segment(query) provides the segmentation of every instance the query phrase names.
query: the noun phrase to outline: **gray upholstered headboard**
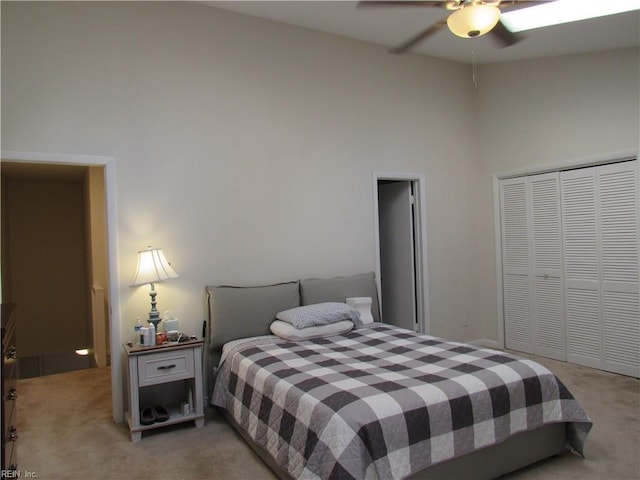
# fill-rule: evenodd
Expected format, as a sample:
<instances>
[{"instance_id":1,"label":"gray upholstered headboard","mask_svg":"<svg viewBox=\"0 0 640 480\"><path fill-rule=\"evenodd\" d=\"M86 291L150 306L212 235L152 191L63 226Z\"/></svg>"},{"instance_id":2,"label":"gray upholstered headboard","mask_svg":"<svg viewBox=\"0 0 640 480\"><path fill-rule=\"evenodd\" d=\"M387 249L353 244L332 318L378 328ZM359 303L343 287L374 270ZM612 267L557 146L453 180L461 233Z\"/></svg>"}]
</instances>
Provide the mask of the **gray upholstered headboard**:
<instances>
[{"instance_id":1,"label":"gray upholstered headboard","mask_svg":"<svg viewBox=\"0 0 640 480\"><path fill-rule=\"evenodd\" d=\"M274 319L277 312L300 306L299 281L295 281L273 285L249 287L229 286L212 286L206 287L208 310L208 339L210 348L214 350L220 349L227 342L241 338L270 334L269 326Z\"/></svg>"},{"instance_id":2,"label":"gray upholstered headboard","mask_svg":"<svg viewBox=\"0 0 640 480\"><path fill-rule=\"evenodd\" d=\"M208 328L207 341L211 350L220 350L225 343L235 339L270 334L269 326L274 319L277 312L302 305L307 305L324 302L343 302L350 297L372 297L372 315L375 321L381 321L374 272L349 276L328 278L315 278L263 286L242 287L238 286L205 286L208 314Z\"/></svg>"},{"instance_id":3,"label":"gray upholstered headboard","mask_svg":"<svg viewBox=\"0 0 640 480\"><path fill-rule=\"evenodd\" d=\"M344 302L346 298L355 297L372 297L372 315L375 322L381 321L375 276L376 275L372 272L349 276L328 278L319 278L300 280L300 293L301 305L310 305L325 302Z\"/></svg>"}]
</instances>

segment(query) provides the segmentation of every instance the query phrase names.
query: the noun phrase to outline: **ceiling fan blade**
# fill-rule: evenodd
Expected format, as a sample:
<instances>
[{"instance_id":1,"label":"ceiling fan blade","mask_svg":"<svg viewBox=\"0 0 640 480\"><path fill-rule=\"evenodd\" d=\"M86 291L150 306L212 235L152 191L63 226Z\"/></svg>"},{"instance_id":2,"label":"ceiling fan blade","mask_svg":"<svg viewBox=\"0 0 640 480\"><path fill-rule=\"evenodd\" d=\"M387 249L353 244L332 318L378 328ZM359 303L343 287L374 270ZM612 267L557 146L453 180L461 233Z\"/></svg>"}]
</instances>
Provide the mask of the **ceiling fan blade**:
<instances>
[{"instance_id":1,"label":"ceiling fan blade","mask_svg":"<svg viewBox=\"0 0 640 480\"><path fill-rule=\"evenodd\" d=\"M441 20L415 35L403 43L391 49L390 52L396 54L401 54L405 52L415 45L438 31L447 25L447 21L445 17L445 19Z\"/></svg>"},{"instance_id":2,"label":"ceiling fan blade","mask_svg":"<svg viewBox=\"0 0 640 480\"><path fill-rule=\"evenodd\" d=\"M403 0L371 0L367 1L361 1L357 2L356 7L429 7L446 8L455 2L451 0L425 0L421 1ZM551 0L502 0L498 7L501 9L513 9L524 8L540 4L546 3ZM463 4L465 0L457 0Z\"/></svg>"},{"instance_id":3,"label":"ceiling fan blade","mask_svg":"<svg viewBox=\"0 0 640 480\"><path fill-rule=\"evenodd\" d=\"M493 38L497 39L500 44L502 48L514 45L516 43L522 40L522 37L512 32L505 26L501 20L496 24L496 25L489 33Z\"/></svg>"},{"instance_id":4,"label":"ceiling fan blade","mask_svg":"<svg viewBox=\"0 0 640 480\"><path fill-rule=\"evenodd\" d=\"M515 10L534 6L546 3L550 0L545 1L543 0L502 0L499 5L500 10Z\"/></svg>"},{"instance_id":5,"label":"ceiling fan blade","mask_svg":"<svg viewBox=\"0 0 640 480\"><path fill-rule=\"evenodd\" d=\"M426 7L432 7L445 8L447 3L446 1L438 0L431 1L358 1L356 7Z\"/></svg>"}]
</instances>

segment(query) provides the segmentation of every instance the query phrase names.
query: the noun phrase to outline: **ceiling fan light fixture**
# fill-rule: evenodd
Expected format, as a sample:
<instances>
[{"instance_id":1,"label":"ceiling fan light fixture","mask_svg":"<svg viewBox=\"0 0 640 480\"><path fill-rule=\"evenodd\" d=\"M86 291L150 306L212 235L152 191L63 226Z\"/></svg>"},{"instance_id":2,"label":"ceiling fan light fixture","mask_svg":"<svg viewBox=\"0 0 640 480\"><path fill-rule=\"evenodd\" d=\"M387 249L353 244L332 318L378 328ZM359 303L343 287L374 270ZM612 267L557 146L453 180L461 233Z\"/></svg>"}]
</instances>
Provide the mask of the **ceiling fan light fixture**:
<instances>
[{"instance_id":1,"label":"ceiling fan light fixture","mask_svg":"<svg viewBox=\"0 0 640 480\"><path fill-rule=\"evenodd\" d=\"M452 33L463 38L474 38L485 34L492 30L498 22L500 18L500 11L498 7L484 4L474 4L460 8L449 16L447 20L447 24Z\"/></svg>"}]
</instances>

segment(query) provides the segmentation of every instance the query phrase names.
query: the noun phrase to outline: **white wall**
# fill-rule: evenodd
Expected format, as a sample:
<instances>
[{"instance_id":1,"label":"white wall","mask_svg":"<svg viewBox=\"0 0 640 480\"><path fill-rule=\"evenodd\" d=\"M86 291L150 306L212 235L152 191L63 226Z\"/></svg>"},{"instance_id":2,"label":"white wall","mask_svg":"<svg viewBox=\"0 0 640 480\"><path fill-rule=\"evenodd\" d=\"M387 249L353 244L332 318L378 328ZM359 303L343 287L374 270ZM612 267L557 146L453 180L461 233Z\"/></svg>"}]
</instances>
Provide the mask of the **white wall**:
<instances>
[{"instance_id":1,"label":"white wall","mask_svg":"<svg viewBox=\"0 0 640 480\"><path fill-rule=\"evenodd\" d=\"M305 277L356 273L374 269L372 171L415 172L426 177L431 333L463 340L484 337L476 312L479 280L486 274L478 267L475 234L477 228L480 162L474 152L474 95L468 66L413 55L393 56L380 47L303 29L243 16L194 3L59 2L2 2L2 150L114 156L117 164L118 241L123 340L128 338L137 317L149 311L147 287L129 288L136 264L136 251L150 245L162 247L181 278L157 285L159 310L172 309L186 331L199 332L204 315L203 288L206 284L258 284Z\"/></svg>"},{"instance_id":2,"label":"white wall","mask_svg":"<svg viewBox=\"0 0 640 480\"><path fill-rule=\"evenodd\" d=\"M496 337L496 299L491 180L494 173L540 167L639 149L638 49L481 66L477 93L472 86L469 66L413 55L391 56L381 47L188 3L2 2L2 150L114 156L117 163L118 242L123 339L149 307L146 287L129 288L136 264L136 251L149 244L162 247L181 278L157 285L160 310L172 309L186 330L197 332L204 317L203 286L211 283L259 284L302 277L347 274L374 269L372 171L423 172L427 181L430 308L432 334L463 340Z\"/></svg>"},{"instance_id":3,"label":"white wall","mask_svg":"<svg viewBox=\"0 0 640 480\"><path fill-rule=\"evenodd\" d=\"M479 73L479 87L476 107L482 160L478 204L478 266L482 280L477 293L482 302L478 307L478 314L483 323L481 330L490 339L497 339L497 312L492 179L494 175L555 168L591 160L618 158L640 150L640 51L633 48L606 52L482 66Z\"/></svg>"}]
</instances>

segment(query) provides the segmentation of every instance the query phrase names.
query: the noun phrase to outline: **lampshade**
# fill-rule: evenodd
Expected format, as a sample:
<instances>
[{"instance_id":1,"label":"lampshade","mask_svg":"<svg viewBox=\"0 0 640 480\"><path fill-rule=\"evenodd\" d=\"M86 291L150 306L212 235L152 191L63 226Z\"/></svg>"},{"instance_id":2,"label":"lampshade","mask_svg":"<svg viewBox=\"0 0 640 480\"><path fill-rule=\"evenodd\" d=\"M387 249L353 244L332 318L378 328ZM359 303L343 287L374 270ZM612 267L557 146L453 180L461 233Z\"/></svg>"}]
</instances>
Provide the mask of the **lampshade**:
<instances>
[{"instance_id":1,"label":"lampshade","mask_svg":"<svg viewBox=\"0 0 640 480\"><path fill-rule=\"evenodd\" d=\"M172 268L164 255L162 249L149 247L145 250L138 252L138 262L136 272L133 280L130 286L135 286L154 283L165 280L179 277Z\"/></svg>"},{"instance_id":2,"label":"lampshade","mask_svg":"<svg viewBox=\"0 0 640 480\"><path fill-rule=\"evenodd\" d=\"M448 26L452 33L460 37L467 38L477 37L485 34L492 30L498 22L500 18L500 11L498 7L489 5L479 4L473 4L461 8L449 16L447 20Z\"/></svg>"}]
</instances>

